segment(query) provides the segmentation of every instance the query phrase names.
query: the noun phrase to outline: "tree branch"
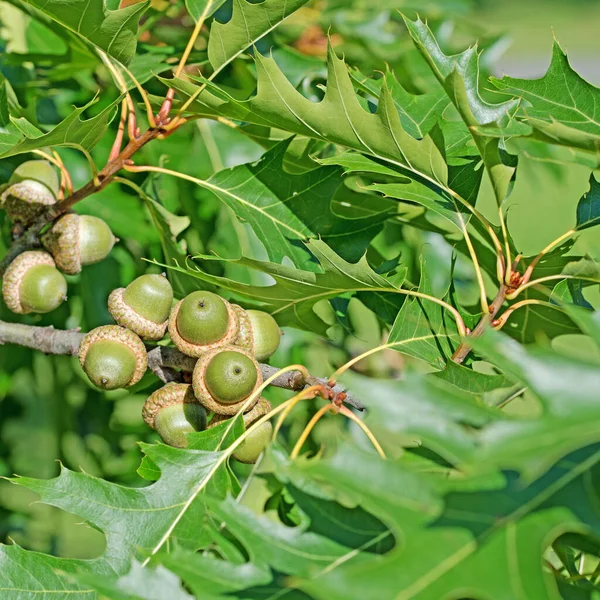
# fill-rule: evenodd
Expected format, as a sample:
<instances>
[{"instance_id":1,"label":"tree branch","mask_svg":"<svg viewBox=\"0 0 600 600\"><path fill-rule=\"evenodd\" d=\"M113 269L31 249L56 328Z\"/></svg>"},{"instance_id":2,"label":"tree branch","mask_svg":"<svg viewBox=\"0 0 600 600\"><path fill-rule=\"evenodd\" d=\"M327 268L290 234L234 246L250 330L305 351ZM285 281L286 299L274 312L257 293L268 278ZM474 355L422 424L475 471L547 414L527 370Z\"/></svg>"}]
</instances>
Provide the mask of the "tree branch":
<instances>
[{"instance_id":1,"label":"tree branch","mask_svg":"<svg viewBox=\"0 0 600 600\"><path fill-rule=\"evenodd\" d=\"M58 330L51 327L41 327L0 321L0 344L14 344L40 351L46 354L63 355L77 355L80 343L85 335L78 330ZM180 372L188 373L193 371L197 359L189 357L172 347L157 346L148 350L148 359L149 367L160 380L166 383L172 381L182 381L182 376ZM364 406L349 394L338 384L333 387L329 386L326 379L313 377L306 378L298 371L293 371L282 375L272 382L272 386L290 390L296 392L315 384L321 385L331 391L332 400L347 404L358 410L364 410ZM280 370L276 367L261 363L261 372L264 380Z\"/></svg>"},{"instance_id":2,"label":"tree branch","mask_svg":"<svg viewBox=\"0 0 600 600\"><path fill-rule=\"evenodd\" d=\"M20 254L25 251L40 246L39 234L46 225L69 210L78 202L91 195L100 191L110 183L113 178L131 159L136 152L149 142L161 135L165 136L170 134L160 126L149 129L135 139L131 140L119 155L108 162L95 178L66 198L50 206L33 221L28 226L24 233L15 240L0 263L0 276L4 273L9 264Z\"/></svg>"}]
</instances>

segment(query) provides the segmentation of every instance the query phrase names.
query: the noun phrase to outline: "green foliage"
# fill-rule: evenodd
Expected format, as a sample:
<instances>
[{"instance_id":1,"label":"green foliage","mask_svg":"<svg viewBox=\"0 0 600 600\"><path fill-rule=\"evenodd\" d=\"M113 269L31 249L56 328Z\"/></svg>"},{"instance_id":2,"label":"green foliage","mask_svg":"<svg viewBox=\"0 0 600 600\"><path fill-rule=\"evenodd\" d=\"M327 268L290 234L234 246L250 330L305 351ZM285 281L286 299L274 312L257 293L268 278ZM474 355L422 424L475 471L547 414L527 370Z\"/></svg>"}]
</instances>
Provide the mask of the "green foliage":
<instances>
[{"instance_id":1,"label":"green foliage","mask_svg":"<svg viewBox=\"0 0 600 600\"><path fill-rule=\"evenodd\" d=\"M87 41L97 46L124 64L128 64L134 57L136 48L138 23L149 3L145 1L120 10L110 10L104 0L76 0L65 4L59 0L28 0L23 3L35 8L59 23L69 30L77 34Z\"/></svg>"},{"instance_id":2,"label":"green foliage","mask_svg":"<svg viewBox=\"0 0 600 600\"><path fill-rule=\"evenodd\" d=\"M581 149L593 153L597 157L597 140L598 136L597 107L598 89L587 82L571 68L566 54L556 41L553 48L551 65L544 77L536 80L524 80L508 77L491 80L498 89L513 96L519 96L527 102L527 106L523 107L524 119L533 128L535 135L544 141Z\"/></svg>"},{"instance_id":3,"label":"green foliage","mask_svg":"<svg viewBox=\"0 0 600 600\"><path fill-rule=\"evenodd\" d=\"M218 292L236 304L270 312L285 331L271 365L304 364L313 376L334 378L368 409L359 417L381 446L385 461L346 412L325 414L299 448L296 444L324 401L318 398L297 403L255 468L230 459L246 431L240 418L188 436L187 450L162 445L141 419L142 403L161 384L151 372L131 389L102 392L91 386L73 357L47 355L15 345L0 345L0 514L0 598L8 600L41 596L130 600L231 598L480 600L595 599L599 593L600 332L599 201L596 87L579 77L556 42L549 71L540 79L492 78L489 70L497 39L472 26L472 2L187 0L178 2L12 1L0 3L0 182L7 182L15 166L41 152L63 162L78 190L107 163L119 126L119 112L128 91L141 132L147 127L146 106L135 82L143 86L156 113L170 88L175 92L170 124L163 120L160 138L139 148L114 179L73 208L104 219L121 241L106 260L68 278L69 298L54 314L17 317L0 305L0 341L5 321L86 331L109 322L107 295L145 273L167 272L177 300L198 289ZM205 19L180 77L173 78L195 22ZM0 257L20 233L0 214ZM263 393L278 411L294 392L269 388ZM463 51L465 38L479 42Z\"/></svg>"},{"instance_id":4,"label":"green foliage","mask_svg":"<svg viewBox=\"0 0 600 600\"><path fill-rule=\"evenodd\" d=\"M89 151L98 143L107 130L109 125L116 113L115 102L95 116L85 120L81 118L89 105L74 110L63 121L46 133L42 131L24 117L17 118L11 115L8 106L4 105L4 110L7 115L5 131L0 134L0 157L4 158L56 146L72 147Z\"/></svg>"}]
</instances>

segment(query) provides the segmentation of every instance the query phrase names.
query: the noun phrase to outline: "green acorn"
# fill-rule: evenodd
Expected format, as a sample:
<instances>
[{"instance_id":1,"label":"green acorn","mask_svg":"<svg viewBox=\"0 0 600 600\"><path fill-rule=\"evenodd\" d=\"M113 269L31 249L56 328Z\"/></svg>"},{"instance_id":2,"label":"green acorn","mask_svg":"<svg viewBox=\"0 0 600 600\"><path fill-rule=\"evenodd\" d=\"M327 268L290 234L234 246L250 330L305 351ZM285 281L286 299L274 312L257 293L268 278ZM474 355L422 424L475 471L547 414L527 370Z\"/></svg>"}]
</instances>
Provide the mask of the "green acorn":
<instances>
[{"instance_id":1,"label":"green acorn","mask_svg":"<svg viewBox=\"0 0 600 600\"><path fill-rule=\"evenodd\" d=\"M0 206L14 223L26 223L31 221L41 214L46 208L56 203L56 199L59 189L59 180L56 172L50 163L42 160L27 161L15 169L7 184L0 195Z\"/></svg>"},{"instance_id":2,"label":"green acorn","mask_svg":"<svg viewBox=\"0 0 600 600\"><path fill-rule=\"evenodd\" d=\"M269 314L265 312L256 310L245 310L238 306L234 306L238 314L238 318L240 322L239 332L236 344L251 351L257 361L263 361L269 358L279 347L281 336L281 331L275 319Z\"/></svg>"},{"instance_id":3,"label":"green acorn","mask_svg":"<svg viewBox=\"0 0 600 600\"><path fill-rule=\"evenodd\" d=\"M125 288L119 288L113 291L109 297L108 304L109 311L118 324L133 331L145 340L160 340L165 335L173 300L173 290L165 275L148 274L137 278Z\"/></svg>"},{"instance_id":4,"label":"green acorn","mask_svg":"<svg viewBox=\"0 0 600 600\"><path fill-rule=\"evenodd\" d=\"M194 396L192 386L188 384L170 383L156 391L147 399L142 412L145 422L159 433L164 442L174 447L185 448L189 445L185 434L206 429L207 414L205 409Z\"/></svg>"},{"instance_id":5,"label":"green acorn","mask_svg":"<svg viewBox=\"0 0 600 600\"><path fill-rule=\"evenodd\" d=\"M114 245L116 240L107 224L101 219L92 216L69 213L59 218L48 232L41 237L44 247L51 252L59 269L68 274L78 274L83 266L99 262L108 256Z\"/></svg>"},{"instance_id":6,"label":"green acorn","mask_svg":"<svg viewBox=\"0 0 600 600\"><path fill-rule=\"evenodd\" d=\"M192 381L196 397L206 408L220 415L235 415L247 399L262 383L262 377L260 367L249 352L241 348L230 346L210 350L200 357L195 366ZM247 410L251 409L258 401L257 397Z\"/></svg>"},{"instance_id":7,"label":"green acorn","mask_svg":"<svg viewBox=\"0 0 600 600\"><path fill-rule=\"evenodd\" d=\"M52 193L54 197L58 196L60 185L59 177L54 167L48 161L42 160L31 160L23 163L16 168L9 179L9 184L16 184L25 181L36 181L46 186Z\"/></svg>"},{"instance_id":8,"label":"green acorn","mask_svg":"<svg viewBox=\"0 0 600 600\"><path fill-rule=\"evenodd\" d=\"M266 421L255 430L251 432L248 436L233 453L233 458L243 463L252 464L256 462L271 440L273 429L271 422Z\"/></svg>"},{"instance_id":9,"label":"green acorn","mask_svg":"<svg viewBox=\"0 0 600 600\"><path fill-rule=\"evenodd\" d=\"M6 306L13 312L18 314L37 313L47 313L53 311L66 299L67 289L67 284L63 276L55 267L54 261L48 253L41 251L26 251L16 257L6 270L2 282L2 293Z\"/></svg>"},{"instance_id":10,"label":"green acorn","mask_svg":"<svg viewBox=\"0 0 600 600\"><path fill-rule=\"evenodd\" d=\"M238 335L238 318L231 306L226 300L213 293L205 291L198 291L192 293L175 305L170 315L168 327L169 334L173 342L180 351L188 356L199 357L210 350L233 343Z\"/></svg>"},{"instance_id":11,"label":"green acorn","mask_svg":"<svg viewBox=\"0 0 600 600\"><path fill-rule=\"evenodd\" d=\"M82 368L94 385L101 389L110 390L132 386L141 379L148 367L148 362L146 349L142 341L136 334L129 330L115 325L108 325L99 327L86 334L81 343L78 355Z\"/></svg>"}]
</instances>

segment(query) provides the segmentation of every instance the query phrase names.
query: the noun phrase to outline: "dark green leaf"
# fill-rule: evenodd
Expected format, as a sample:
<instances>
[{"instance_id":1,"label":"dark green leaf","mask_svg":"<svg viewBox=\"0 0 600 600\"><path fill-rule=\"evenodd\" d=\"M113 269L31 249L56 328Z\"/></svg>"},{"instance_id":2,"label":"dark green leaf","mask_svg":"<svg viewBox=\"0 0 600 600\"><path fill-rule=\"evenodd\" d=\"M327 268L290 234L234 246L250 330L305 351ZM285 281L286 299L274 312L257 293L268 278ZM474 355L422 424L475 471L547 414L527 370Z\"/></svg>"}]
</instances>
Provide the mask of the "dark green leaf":
<instances>
[{"instance_id":1,"label":"dark green leaf","mask_svg":"<svg viewBox=\"0 0 600 600\"><path fill-rule=\"evenodd\" d=\"M576 229L581 230L600 224L600 185L593 175L590 176L590 189L581 199L577 207L577 222Z\"/></svg>"}]
</instances>

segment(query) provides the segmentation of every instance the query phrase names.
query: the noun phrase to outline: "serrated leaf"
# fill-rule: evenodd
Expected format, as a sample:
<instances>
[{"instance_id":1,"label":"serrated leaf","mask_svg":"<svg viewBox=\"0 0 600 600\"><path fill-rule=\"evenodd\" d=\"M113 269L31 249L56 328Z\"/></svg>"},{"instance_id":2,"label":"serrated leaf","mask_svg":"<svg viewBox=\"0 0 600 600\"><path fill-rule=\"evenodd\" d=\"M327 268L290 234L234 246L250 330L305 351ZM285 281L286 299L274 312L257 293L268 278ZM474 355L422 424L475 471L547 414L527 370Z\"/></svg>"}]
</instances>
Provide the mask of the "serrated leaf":
<instances>
[{"instance_id":1,"label":"serrated leaf","mask_svg":"<svg viewBox=\"0 0 600 600\"><path fill-rule=\"evenodd\" d=\"M228 529L247 549L254 564L266 564L277 571L302 575L306 575L326 566L335 560L348 554L348 548L329 539L310 532L304 532L301 527L292 528L274 521L265 515L259 516L249 509L240 505L230 499L224 502L209 502L211 511L222 521L226 522Z\"/></svg>"},{"instance_id":2,"label":"serrated leaf","mask_svg":"<svg viewBox=\"0 0 600 600\"><path fill-rule=\"evenodd\" d=\"M579 329L563 311L560 305L554 297L554 292L548 299L548 292L540 291L533 288L529 288L520 294L519 299L526 300L537 300L545 302L551 301L552 306L533 304L528 304L517 309L509 318L504 328L506 334L524 344L532 344L543 339L551 340L561 335L578 333Z\"/></svg>"},{"instance_id":3,"label":"serrated leaf","mask_svg":"<svg viewBox=\"0 0 600 600\"><path fill-rule=\"evenodd\" d=\"M272 314L282 326L286 325L326 334L327 325L313 309L316 303L345 294L359 291L377 293L397 294L403 278L402 272L394 283L375 272L369 265L365 256L358 263L348 263L335 254L325 243L319 240L312 240L305 245L321 265L320 272L306 271L274 263L255 260L243 257L239 259L218 259L270 275L275 281L275 285L265 286L256 286L240 283L231 279L210 274L197 268L163 265L168 268L178 270L228 291L248 303ZM202 256L206 260L216 257Z\"/></svg>"},{"instance_id":4,"label":"serrated leaf","mask_svg":"<svg viewBox=\"0 0 600 600\"><path fill-rule=\"evenodd\" d=\"M442 87L434 91L419 95L408 92L389 69L385 74L385 81L389 89L400 118L404 130L416 139L420 139L426 136L440 119L443 112L451 103ZM370 78L364 75L357 70L351 70L350 74L357 87L367 92L377 99L381 96L383 80ZM467 136L469 131L465 129Z\"/></svg>"},{"instance_id":5,"label":"serrated leaf","mask_svg":"<svg viewBox=\"0 0 600 600\"><path fill-rule=\"evenodd\" d=\"M161 241L164 258L166 262L185 261L186 253L181 244L176 239L183 231L189 227L191 220L186 216L178 216L171 213L157 200L158 192L150 179L150 183L147 187L148 193L136 186L134 188L146 205L151 217L152 221ZM170 280L176 295L181 298L195 290L189 288L188 281L177 273L173 272Z\"/></svg>"},{"instance_id":6,"label":"serrated leaf","mask_svg":"<svg viewBox=\"0 0 600 600\"><path fill-rule=\"evenodd\" d=\"M264 0L259 3L251 3L246 0L233 0L233 12L230 21L224 24L213 20L210 33L208 49L208 57L215 73L221 71L223 67L240 54L247 48L263 37L294 12L304 5L309 0L287 0L283 3L279 0Z\"/></svg>"},{"instance_id":7,"label":"serrated leaf","mask_svg":"<svg viewBox=\"0 0 600 600\"><path fill-rule=\"evenodd\" d=\"M0 133L0 158L5 158L43 148L55 146L62 146L78 148L82 148L89 151L98 143L107 130L116 113L117 100L111 104L96 116L86 120L82 120L82 114L90 105L75 109L69 116L47 133L42 132L23 118L12 122L18 125L22 135L11 133Z\"/></svg>"},{"instance_id":8,"label":"serrated leaf","mask_svg":"<svg viewBox=\"0 0 600 600\"><path fill-rule=\"evenodd\" d=\"M119 10L110 10L104 0L70 0L66 2L62 0L26 0L27 4L39 10L71 31L79 35L124 64L128 64L134 56L137 42L137 32L140 18L149 6L149 1L140 2Z\"/></svg>"},{"instance_id":9,"label":"serrated leaf","mask_svg":"<svg viewBox=\"0 0 600 600\"><path fill-rule=\"evenodd\" d=\"M431 180L444 184L447 180L447 167L442 155L430 137L418 141L403 130L398 112L388 89L384 85L380 98L377 112L373 114L365 110L356 94L344 61L330 47L328 55L328 83L323 100L315 103L302 96L288 80L273 59L255 54L258 82L257 95L246 101L237 100L212 87L202 92L196 101L187 109L194 114L213 116L225 116L232 119L278 129L342 145L406 168ZM198 86L178 79L167 82L186 98L198 90Z\"/></svg>"},{"instance_id":10,"label":"serrated leaf","mask_svg":"<svg viewBox=\"0 0 600 600\"><path fill-rule=\"evenodd\" d=\"M508 195L510 181L515 169L503 163L499 148L499 140L492 136L482 135L482 125L492 130L507 127L512 121L519 104L519 100L511 100L498 104L491 104L483 100L479 93L479 60L476 47L472 47L459 54L450 56L444 54L429 27L420 19L414 21L404 18L406 26L417 47L444 88L471 133L490 176L498 204L502 203Z\"/></svg>"},{"instance_id":11,"label":"serrated leaf","mask_svg":"<svg viewBox=\"0 0 600 600\"><path fill-rule=\"evenodd\" d=\"M49 480L41 480L23 477L14 479L13 483L27 488L39 494L43 502L80 516L106 535L106 550L99 558L86 562L87 570L97 573L113 572L119 574L127 572L131 558L152 550L159 542L181 513L184 506L200 483L204 481L222 458L224 451L181 450L161 445L142 445L143 451L161 471L161 477L154 483L144 488L130 488L119 486L83 473L74 472L62 467L59 477ZM181 521L182 533L187 537L186 522ZM174 530L173 539L177 539L177 529Z\"/></svg>"},{"instance_id":12,"label":"serrated leaf","mask_svg":"<svg viewBox=\"0 0 600 600\"><path fill-rule=\"evenodd\" d=\"M530 80L514 78L506 76L501 79L491 78L492 83L500 90L513 96L519 96L529 103L524 110L526 120L533 128L536 136L545 142L563 145L588 151L594 154L598 161L598 150L600 138L600 90L586 81L571 68L566 54L555 41L550 66L543 78Z\"/></svg>"},{"instance_id":13,"label":"serrated leaf","mask_svg":"<svg viewBox=\"0 0 600 600\"><path fill-rule=\"evenodd\" d=\"M269 584L273 580L270 571L262 561L234 564L230 562L210 556L191 552L176 548L173 552L158 555L154 561L163 565L179 576L200 599L215 595L226 594L246 589L251 587Z\"/></svg>"}]
</instances>

